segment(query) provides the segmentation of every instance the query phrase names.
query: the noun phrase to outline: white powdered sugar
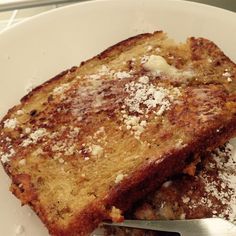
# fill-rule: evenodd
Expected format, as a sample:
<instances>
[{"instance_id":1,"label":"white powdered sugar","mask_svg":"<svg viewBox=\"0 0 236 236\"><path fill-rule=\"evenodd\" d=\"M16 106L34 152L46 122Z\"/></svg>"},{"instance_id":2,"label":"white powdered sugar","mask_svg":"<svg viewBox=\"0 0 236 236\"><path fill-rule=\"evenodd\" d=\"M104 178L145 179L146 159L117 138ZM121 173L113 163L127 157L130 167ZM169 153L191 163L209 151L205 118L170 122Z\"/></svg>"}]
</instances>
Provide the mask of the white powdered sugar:
<instances>
[{"instance_id":1,"label":"white powdered sugar","mask_svg":"<svg viewBox=\"0 0 236 236\"><path fill-rule=\"evenodd\" d=\"M147 76L141 76L138 81L141 83L146 84L149 82L149 77Z\"/></svg>"},{"instance_id":2,"label":"white powdered sugar","mask_svg":"<svg viewBox=\"0 0 236 236\"><path fill-rule=\"evenodd\" d=\"M227 71L222 74L224 77L231 77L231 74Z\"/></svg>"},{"instance_id":3,"label":"white powdered sugar","mask_svg":"<svg viewBox=\"0 0 236 236\"><path fill-rule=\"evenodd\" d=\"M173 182L169 180L169 181L164 182L162 186L165 188L167 188L172 185Z\"/></svg>"},{"instance_id":4,"label":"white powdered sugar","mask_svg":"<svg viewBox=\"0 0 236 236\"><path fill-rule=\"evenodd\" d=\"M21 146L26 147L31 144L35 144L38 140L47 134L47 132L45 128L39 128L39 129L31 133L27 139L23 140L23 143L22 141Z\"/></svg>"},{"instance_id":5,"label":"white powdered sugar","mask_svg":"<svg viewBox=\"0 0 236 236\"><path fill-rule=\"evenodd\" d=\"M15 154L15 150L12 148L6 153L0 152L0 155L2 163L4 163L8 162L11 157Z\"/></svg>"},{"instance_id":6,"label":"white powdered sugar","mask_svg":"<svg viewBox=\"0 0 236 236\"><path fill-rule=\"evenodd\" d=\"M100 79L101 75L99 74L91 74L93 75L89 75L89 78L93 80L95 80Z\"/></svg>"},{"instance_id":7,"label":"white powdered sugar","mask_svg":"<svg viewBox=\"0 0 236 236\"><path fill-rule=\"evenodd\" d=\"M85 77L92 80L99 80L102 76L106 76L110 77L114 75L114 70L112 70L106 66L104 65L102 65L94 74L86 75Z\"/></svg>"},{"instance_id":8,"label":"white powdered sugar","mask_svg":"<svg viewBox=\"0 0 236 236\"><path fill-rule=\"evenodd\" d=\"M27 127L25 129L25 133L28 134L31 132L31 128Z\"/></svg>"},{"instance_id":9,"label":"white powdered sugar","mask_svg":"<svg viewBox=\"0 0 236 236\"><path fill-rule=\"evenodd\" d=\"M124 178L124 177L128 176L125 174L121 174L123 173L119 174L116 176L115 183L117 184L121 182Z\"/></svg>"},{"instance_id":10,"label":"white powdered sugar","mask_svg":"<svg viewBox=\"0 0 236 236\"><path fill-rule=\"evenodd\" d=\"M66 151L63 153L67 156L73 155L74 154L76 150L76 146L74 145L72 145L68 147L64 150Z\"/></svg>"},{"instance_id":11,"label":"white powdered sugar","mask_svg":"<svg viewBox=\"0 0 236 236\"><path fill-rule=\"evenodd\" d=\"M171 103L176 98L182 94L178 88L167 88L156 86L149 81L151 80L148 76L144 75L138 78L137 81L132 81L125 84L125 92L129 95L125 99L121 110L123 121L125 124L127 129L131 131L134 135L136 139L140 139L140 136L144 131L147 125L147 118L149 112L153 112L155 115L160 116L166 111L170 109Z\"/></svg>"},{"instance_id":12,"label":"white powdered sugar","mask_svg":"<svg viewBox=\"0 0 236 236\"><path fill-rule=\"evenodd\" d=\"M222 75L222 76L227 78L227 80L229 83L232 82L232 77L231 79L232 75L227 68Z\"/></svg>"},{"instance_id":13,"label":"white powdered sugar","mask_svg":"<svg viewBox=\"0 0 236 236\"><path fill-rule=\"evenodd\" d=\"M59 95L66 91L66 90L70 88L70 84L68 83L64 83L66 84L61 84L61 85L55 88L54 88L52 93L54 94L52 95Z\"/></svg>"},{"instance_id":14,"label":"white powdered sugar","mask_svg":"<svg viewBox=\"0 0 236 236\"><path fill-rule=\"evenodd\" d=\"M125 124L127 129L132 131L131 132L133 135L134 133L135 138L138 139L140 138L140 136L143 132L144 131L147 124L148 123L144 120L140 120L142 119L140 117L124 114L123 115L123 120Z\"/></svg>"},{"instance_id":15,"label":"white powdered sugar","mask_svg":"<svg viewBox=\"0 0 236 236\"><path fill-rule=\"evenodd\" d=\"M182 199L183 203L186 204L189 202L190 202L191 198L190 200L190 197L183 196Z\"/></svg>"},{"instance_id":16,"label":"white powdered sugar","mask_svg":"<svg viewBox=\"0 0 236 236\"><path fill-rule=\"evenodd\" d=\"M4 121L4 128L15 129L18 123L18 122L16 118L11 118L13 119L8 119Z\"/></svg>"},{"instance_id":17,"label":"white powdered sugar","mask_svg":"<svg viewBox=\"0 0 236 236\"><path fill-rule=\"evenodd\" d=\"M213 181L209 181L204 175L202 177L205 183L206 187L206 191L221 202L225 206L227 206L224 211L219 217L226 218L232 222L236 223L236 155L232 156L232 152L233 146L228 143L225 148L225 150L221 150L219 147L212 156L216 163L210 166L214 169L218 169L218 180ZM210 208L211 206L212 202L206 202ZM212 213L218 216L217 211ZM220 182L220 187L218 186Z\"/></svg>"},{"instance_id":18,"label":"white powdered sugar","mask_svg":"<svg viewBox=\"0 0 236 236\"><path fill-rule=\"evenodd\" d=\"M144 114L149 112L151 109L159 107L158 112L157 110L157 115L162 115L165 110L168 110L171 104L168 98L169 94L169 90L166 89L162 87L156 87L152 84L143 83L142 78L141 82L135 82L133 81L125 85L125 91L128 92L129 96L125 99L125 104L128 108L130 112L136 112L140 114ZM144 107L140 107L143 106L144 104Z\"/></svg>"},{"instance_id":19,"label":"white powdered sugar","mask_svg":"<svg viewBox=\"0 0 236 236\"><path fill-rule=\"evenodd\" d=\"M25 112L23 110L19 110L15 113L18 115L23 115Z\"/></svg>"},{"instance_id":20,"label":"white powdered sugar","mask_svg":"<svg viewBox=\"0 0 236 236\"><path fill-rule=\"evenodd\" d=\"M151 51L153 48L151 45L149 45L146 50L147 50L147 52Z\"/></svg>"},{"instance_id":21,"label":"white powdered sugar","mask_svg":"<svg viewBox=\"0 0 236 236\"><path fill-rule=\"evenodd\" d=\"M130 78L131 77L130 73L129 73L125 71L121 71L116 73L113 75L119 79Z\"/></svg>"},{"instance_id":22,"label":"white powdered sugar","mask_svg":"<svg viewBox=\"0 0 236 236\"><path fill-rule=\"evenodd\" d=\"M21 159L18 163L21 165L25 165L26 164L26 160L25 159Z\"/></svg>"},{"instance_id":23,"label":"white powdered sugar","mask_svg":"<svg viewBox=\"0 0 236 236\"><path fill-rule=\"evenodd\" d=\"M100 68L99 68L97 72L93 74L85 76L88 78L94 80L98 80L103 76L114 77L118 79L121 79L130 78L131 76L132 71L121 71L115 72L115 71L108 68L108 67L104 65Z\"/></svg>"},{"instance_id":24,"label":"white powdered sugar","mask_svg":"<svg viewBox=\"0 0 236 236\"><path fill-rule=\"evenodd\" d=\"M91 145L91 153L92 155L100 157L103 153L103 148L99 145L93 145L95 144Z\"/></svg>"},{"instance_id":25,"label":"white powdered sugar","mask_svg":"<svg viewBox=\"0 0 236 236\"><path fill-rule=\"evenodd\" d=\"M110 69L106 66L104 65L103 64L99 70L99 74L101 75L105 75L110 73Z\"/></svg>"}]
</instances>

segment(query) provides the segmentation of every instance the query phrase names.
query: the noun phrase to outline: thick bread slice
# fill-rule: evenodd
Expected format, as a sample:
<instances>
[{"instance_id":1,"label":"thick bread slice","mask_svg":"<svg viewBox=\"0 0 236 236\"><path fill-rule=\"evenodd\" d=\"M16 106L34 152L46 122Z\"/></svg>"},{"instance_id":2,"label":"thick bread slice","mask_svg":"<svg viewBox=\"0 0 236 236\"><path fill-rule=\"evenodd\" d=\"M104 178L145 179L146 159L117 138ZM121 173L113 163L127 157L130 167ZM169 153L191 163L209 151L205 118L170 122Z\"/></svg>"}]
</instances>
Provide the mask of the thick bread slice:
<instances>
[{"instance_id":1,"label":"thick bread slice","mask_svg":"<svg viewBox=\"0 0 236 236\"><path fill-rule=\"evenodd\" d=\"M232 223L236 223L236 208L236 184L234 180L236 176L236 156L232 155L233 147L229 142L210 153L208 153L194 158L194 164L198 163L195 175L179 174L171 178L153 193L148 195L131 210L125 217L129 219L156 220L191 219L218 217L231 221ZM110 235L123 236L127 235L138 236L163 236L163 234L152 231L133 229L129 229L121 227L110 227L106 226L106 235Z\"/></svg>"},{"instance_id":2,"label":"thick bread slice","mask_svg":"<svg viewBox=\"0 0 236 236\"><path fill-rule=\"evenodd\" d=\"M134 213L135 218L142 219L191 219L217 217L223 218L232 222L236 223L235 207L236 205L236 192L234 180L236 176L236 166L235 157L232 156L231 145L228 144L219 148L202 158L202 162L198 162L196 175L192 176L184 174L176 176L169 181L164 183L154 194L150 195L142 205L139 205Z\"/></svg>"},{"instance_id":3,"label":"thick bread slice","mask_svg":"<svg viewBox=\"0 0 236 236\"><path fill-rule=\"evenodd\" d=\"M21 100L21 104L11 109L1 122L0 143L1 160L6 171L12 179L11 191L21 200L22 204L29 204L35 211L48 228L51 235L64 236L87 235L104 219L120 220L119 209L125 211L135 201L161 184L168 177L181 171L186 165L187 157L192 153L199 153L207 148L210 150L223 143L234 135L236 130L236 66L214 43L202 38L189 38L185 44L177 44L160 31L155 33L139 35L124 41L108 49L99 55L59 75L35 89Z\"/></svg>"}]
</instances>

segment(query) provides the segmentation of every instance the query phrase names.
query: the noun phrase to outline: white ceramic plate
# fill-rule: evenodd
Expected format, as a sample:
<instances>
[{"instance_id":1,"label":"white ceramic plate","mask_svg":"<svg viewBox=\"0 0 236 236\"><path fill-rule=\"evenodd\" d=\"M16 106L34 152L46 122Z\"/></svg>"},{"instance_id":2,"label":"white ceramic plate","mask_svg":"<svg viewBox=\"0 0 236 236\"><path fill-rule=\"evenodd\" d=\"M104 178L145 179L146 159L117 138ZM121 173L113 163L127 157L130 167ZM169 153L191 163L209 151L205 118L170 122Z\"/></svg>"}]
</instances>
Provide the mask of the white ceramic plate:
<instances>
[{"instance_id":1,"label":"white ceramic plate","mask_svg":"<svg viewBox=\"0 0 236 236\"><path fill-rule=\"evenodd\" d=\"M105 1L94 1L66 7L45 13L19 24L0 34L0 117L25 94L25 88L31 84L37 85L64 70L78 64L83 60L95 55L109 46L124 39L142 32L150 32L161 29L169 33L169 35L177 40L184 40L189 36L201 36L209 38L219 45L227 55L236 61L236 14L228 11L204 5L182 1L172 0L109 0ZM21 207L19 202L8 190L10 182L0 166L0 236L7 236L16 235L16 229L18 225L23 225L25 229L21 236L48 236L47 230L40 221L28 207Z\"/></svg>"}]
</instances>

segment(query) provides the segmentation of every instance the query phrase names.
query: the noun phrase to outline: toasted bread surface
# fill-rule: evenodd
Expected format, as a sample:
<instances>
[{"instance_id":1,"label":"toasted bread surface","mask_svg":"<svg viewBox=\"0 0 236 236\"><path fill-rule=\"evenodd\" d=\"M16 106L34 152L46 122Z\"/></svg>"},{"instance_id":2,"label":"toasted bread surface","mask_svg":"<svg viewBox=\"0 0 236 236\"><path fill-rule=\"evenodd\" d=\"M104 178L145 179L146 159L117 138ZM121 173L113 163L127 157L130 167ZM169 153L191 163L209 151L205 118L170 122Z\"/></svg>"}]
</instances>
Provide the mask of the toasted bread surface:
<instances>
[{"instance_id":1,"label":"toasted bread surface","mask_svg":"<svg viewBox=\"0 0 236 236\"><path fill-rule=\"evenodd\" d=\"M211 150L234 136L236 129L236 66L213 42L202 38L189 38L185 44L178 44L171 40L162 32L156 32L152 34L143 34L126 40L108 49L99 55L59 75L35 89L23 98L20 104L11 109L1 122L0 141L1 160L6 171L12 179L12 191L23 203L31 206L46 225L51 235L87 235L103 220L112 218L112 211L115 207L125 212L133 203L158 186L168 177L181 171L186 165L186 160L191 153L199 153L206 149Z\"/></svg>"},{"instance_id":2,"label":"toasted bread surface","mask_svg":"<svg viewBox=\"0 0 236 236\"><path fill-rule=\"evenodd\" d=\"M234 147L229 143L226 144L216 149L210 153L205 153L204 155L198 156L199 161L194 175L190 175L182 173L172 177L153 193L148 195L140 202L135 204L135 207L127 213L126 217L129 219L154 220L169 220L207 218L216 217L223 218L234 223L236 222L235 210L236 202L236 191L235 187L236 167L235 157L232 152ZM107 235L115 235L119 236L130 235L148 235L163 236L162 232L151 231L145 230L129 229L114 227L106 227Z\"/></svg>"}]
</instances>

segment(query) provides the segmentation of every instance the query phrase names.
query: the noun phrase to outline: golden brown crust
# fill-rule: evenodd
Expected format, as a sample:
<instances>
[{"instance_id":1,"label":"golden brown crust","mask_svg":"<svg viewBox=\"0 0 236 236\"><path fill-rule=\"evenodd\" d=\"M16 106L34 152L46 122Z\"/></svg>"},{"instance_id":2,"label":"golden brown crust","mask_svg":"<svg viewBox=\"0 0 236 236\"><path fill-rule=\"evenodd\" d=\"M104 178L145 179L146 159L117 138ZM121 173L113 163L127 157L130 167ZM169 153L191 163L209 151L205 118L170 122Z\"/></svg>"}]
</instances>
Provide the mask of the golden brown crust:
<instances>
[{"instance_id":1,"label":"golden brown crust","mask_svg":"<svg viewBox=\"0 0 236 236\"><path fill-rule=\"evenodd\" d=\"M136 36L131 37L116 44L110 47L101 53L97 56L96 57L101 60L107 58L114 56L117 54L119 54L124 51L128 50L129 48L133 46L139 42L139 40L145 40L148 38L153 36L154 35L158 36L159 35L163 36L163 32L161 31L156 31L156 32L152 34L150 33L146 33L140 34ZM91 60L93 60L92 58Z\"/></svg>"},{"instance_id":2,"label":"golden brown crust","mask_svg":"<svg viewBox=\"0 0 236 236\"><path fill-rule=\"evenodd\" d=\"M70 235L85 235L90 232L103 220L111 218L110 212L113 206L125 211L136 201L165 181L167 177L182 171L189 155L213 149L235 135L236 119L236 83L235 79L236 67L215 44L205 39L190 38L186 44L178 45L168 39L164 33L156 32L152 34L143 34L126 40L108 49L94 58L82 63L80 67L75 67L58 75L35 89L21 100L21 104L11 109L1 122L0 150L4 168L13 181L11 190L23 203L31 206L46 225L51 235L59 236ZM175 74L162 73L156 74L145 67L145 56L150 59L151 55L161 55L171 67Z\"/></svg>"}]
</instances>

